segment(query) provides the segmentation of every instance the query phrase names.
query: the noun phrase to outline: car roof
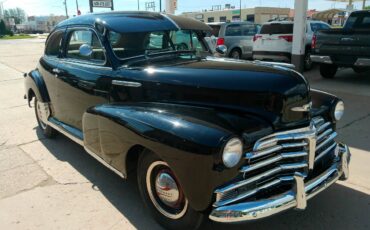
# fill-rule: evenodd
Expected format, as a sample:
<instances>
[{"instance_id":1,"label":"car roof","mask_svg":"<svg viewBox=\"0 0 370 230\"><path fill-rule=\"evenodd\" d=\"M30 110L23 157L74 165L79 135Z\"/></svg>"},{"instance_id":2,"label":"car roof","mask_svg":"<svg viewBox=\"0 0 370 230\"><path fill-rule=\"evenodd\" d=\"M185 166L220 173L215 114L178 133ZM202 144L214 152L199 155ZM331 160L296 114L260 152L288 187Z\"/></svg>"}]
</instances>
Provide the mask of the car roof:
<instances>
[{"instance_id":1,"label":"car roof","mask_svg":"<svg viewBox=\"0 0 370 230\"><path fill-rule=\"evenodd\" d=\"M276 24L294 24L294 21L289 21L285 20L283 21L272 21L264 23L263 24L263 25ZM307 20L308 23L319 23L328 24L320 20Z\"/></svg>"},{"instance_id":2,"label":"car roof","mask_svg":"<svg viewBox=\"0 0 370 230\"><path fill-rule=\"evenodd\" d=\"M188 30L196 30L207 31L212 30L209 26L197 20L174 15L155 13L157 12L133 11L112 11L114 12L102 13L97 13L74 17L63 21L56 26L56 29L67 26L83 25L94 26L97 21L101 21L108 29L121 33L132 32L159 31L170 30L177 30L181 29Z\"/></svg>"}]
</instances>

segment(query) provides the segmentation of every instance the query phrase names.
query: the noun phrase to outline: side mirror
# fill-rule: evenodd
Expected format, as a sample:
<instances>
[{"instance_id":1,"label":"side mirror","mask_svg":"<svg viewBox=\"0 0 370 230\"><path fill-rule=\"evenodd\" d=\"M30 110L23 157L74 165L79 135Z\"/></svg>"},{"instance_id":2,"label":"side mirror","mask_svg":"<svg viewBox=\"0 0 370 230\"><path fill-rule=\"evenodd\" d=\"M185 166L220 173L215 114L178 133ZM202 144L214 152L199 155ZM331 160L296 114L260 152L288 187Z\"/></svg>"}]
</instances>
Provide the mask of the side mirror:
<instances>
[{"instance_id":1,"label":"side mirror","mask_svg":"<svg viewBox=\"0 0 370 230\"><path fill-rule=\"evenodd\" d=\"M217 50L215 51L221 54L226 54L227 52L227 47L224 45L220 45L218 46L217 46L215 50Z\"/></svg>"},{"instance_id":2,"label":"side mirror","mask_svg":"<svg viewBox=\"0 0 370 230\"><path fill-rule=\"evenodd\" d=\"M87 44L84 44L80 46L79 50L79 54L84 57L90 57L93 51L91 46Z\"/></svg>"}]
</instances>

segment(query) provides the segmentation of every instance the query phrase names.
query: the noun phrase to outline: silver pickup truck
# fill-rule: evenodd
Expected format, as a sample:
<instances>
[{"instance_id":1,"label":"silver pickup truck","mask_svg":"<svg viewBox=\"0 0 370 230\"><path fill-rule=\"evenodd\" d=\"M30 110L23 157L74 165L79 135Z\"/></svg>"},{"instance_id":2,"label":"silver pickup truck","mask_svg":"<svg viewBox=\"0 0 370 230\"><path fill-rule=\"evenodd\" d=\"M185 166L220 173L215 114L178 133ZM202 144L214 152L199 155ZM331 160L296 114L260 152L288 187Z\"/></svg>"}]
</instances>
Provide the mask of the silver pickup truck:
<instances>
[{"instance_id":1,"label":"silver pickup truck","mask_svg":"<svg viewBox=\"0 0 370 230\"><path fill-rule=\"evenodd\" d=\"M322 77L327 78L333 78L335 75L339 67L347 67L351 68L358 73L370 70L370 11L366 10L364 11L358 11L352 12L342 29L338 29L320 30L315 33L312 43L312 53L311 58L313 62L320 63L320 72Z\"/></svg>"}]
</instances>

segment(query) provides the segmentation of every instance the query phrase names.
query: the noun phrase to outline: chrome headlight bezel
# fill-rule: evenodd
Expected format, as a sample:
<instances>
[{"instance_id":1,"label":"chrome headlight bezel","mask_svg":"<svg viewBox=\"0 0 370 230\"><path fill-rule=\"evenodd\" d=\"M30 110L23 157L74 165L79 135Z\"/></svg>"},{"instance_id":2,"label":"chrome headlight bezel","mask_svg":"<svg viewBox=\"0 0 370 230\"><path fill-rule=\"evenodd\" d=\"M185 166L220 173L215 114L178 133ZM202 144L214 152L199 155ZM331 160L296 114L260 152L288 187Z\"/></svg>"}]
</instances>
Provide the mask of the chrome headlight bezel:
<instances>
[{"instance_id":1,"label":"chrome headlight bezel","mask_svg":"<svg viewBox=\"0 0 370 230\"><path fill-rule=\"evenodd\" d=\"M344 114L344 102L342 100L338 100L340 101L337 101L333 110L333 112L332 116L335 120L336 121L340 121Z\"/></svg>"},{"instance_id":2,"label":"chrome headlight bezel","mask_svg":"<svg viewBox=\"0 0 370 230\"><path fill-rule=\"evenodd\" d=\"M243 145L242 140L236 137L234 137L227 141L223 149L222 158L223 163L227 168L231 168L237 166L240 161L242 157L243 153Z\"/></svg>"}]
</instances>

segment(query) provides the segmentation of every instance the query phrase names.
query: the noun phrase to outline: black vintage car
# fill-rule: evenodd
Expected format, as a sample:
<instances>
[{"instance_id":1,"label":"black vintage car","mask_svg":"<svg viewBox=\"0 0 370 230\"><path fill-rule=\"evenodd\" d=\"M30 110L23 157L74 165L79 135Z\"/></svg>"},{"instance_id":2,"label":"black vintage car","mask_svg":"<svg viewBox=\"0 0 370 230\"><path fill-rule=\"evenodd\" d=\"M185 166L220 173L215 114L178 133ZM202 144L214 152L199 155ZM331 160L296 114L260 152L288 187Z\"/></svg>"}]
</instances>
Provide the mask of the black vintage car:
<instances>
[{"instance_id":1,"label":"black vintage car","mask_svg":"<svg viewBox=\"0 0 370 230\"><path fill-rule=\"evenodd\" d=\"M337 180L347 178L350 153L347 146L334 140L336 136L336 124L342 117L344 110L343 102L333 95L311 89L303 76L284 65L233 60L212 57L204 38L209 27L201 22L176 16L144 12L115 12L80 16L61 22L48 37L44 56L40 60L37 68L25 76L26 97L30 105L33 99L38 125L46 137L53 137L58 131L84 147L88 153L125 179L136 170L139 189L143 200L157 221L167 228L176 229L186 229L197 228L205 215L215 222L236 222L260 219L291 208L305 209L306 201ZM218 47L219 52L224 52L226 47Z\"/></svg>"}]
</instances>

